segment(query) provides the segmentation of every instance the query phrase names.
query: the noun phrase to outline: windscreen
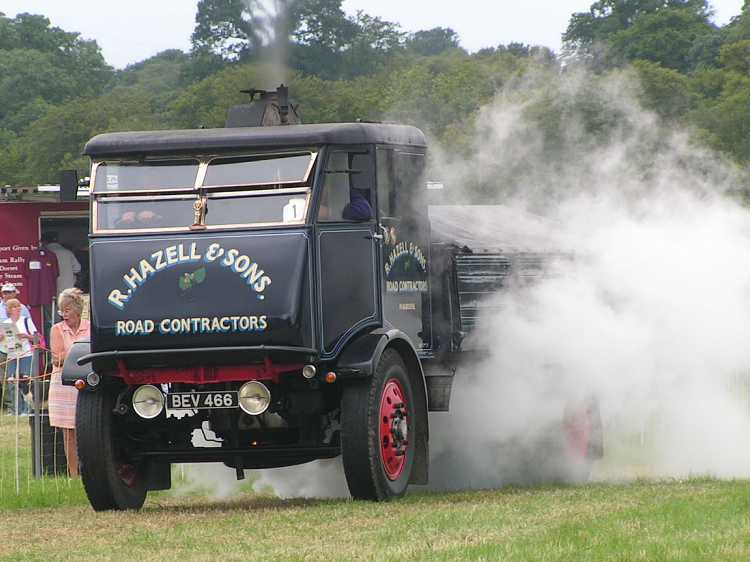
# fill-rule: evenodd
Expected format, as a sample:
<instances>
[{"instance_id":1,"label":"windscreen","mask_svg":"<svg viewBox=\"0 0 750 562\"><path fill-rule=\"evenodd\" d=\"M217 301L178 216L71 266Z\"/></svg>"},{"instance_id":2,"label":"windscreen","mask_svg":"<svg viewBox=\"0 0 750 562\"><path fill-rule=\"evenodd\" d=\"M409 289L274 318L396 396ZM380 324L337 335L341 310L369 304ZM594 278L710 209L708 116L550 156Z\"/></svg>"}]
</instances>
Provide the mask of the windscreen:
<instances>
[{"instance_id":1,"label":"windscreen","mask_svg":"<svg viewBox=\"0 0 750 562\"><path fill-rule=\"evenodd\" d=\"M206 201L206 209L205 224L209 226L255 224L299 223L305 220L308 199L306 192L302 192L287 194L257 194L249 195L242 193L220 194L210 195Z\"/></svg>"},{"instance_id":2,"label":"windscreen","mask_svg":"<svg viewBox=\"0 0 750 562\"><path fill-rule=\"evenodd\" d=\"M174 160L135 162L101 162L97 168L95 179L95 193L118 193L138 191L165 190L190 190L194 189L199 167L198 160L185 159L187 160Z\"/></svg>"},{"instance_id":3,"label":"windscreen","mask_svg":"<svg viewBox=\"0 0 750 562\"><path fill-rule=\"evenodd\" d=\"M106 161L95 164L94 205L94 227L97 232L154 231L296 224L304 223L309 205L311 174L318 152L298 151L286 153L209 157L204 159L180 158L138 162L122 161Z\"/></svg>"},{"instance_id":4,"label":"windscreen","mask_svg":"<svg viewBox=\"0 0 750 562\"><path fill-rule=\"evenodd\" d=\"M206 176L203 185L207 187L218 186L236 186L275 185L305 182L313 164L312 153L297 155L261 155L249 157L219 158L212 160L208 165Z\"/></svg>"},{"instance_id":5,"label":"windscreen","mask_svg":"<svg viewBox=\"0 0 750 562\"><path fill-rule=\"evenodd\" d=\"M191 226L194 215L194 196L177 199L173 198L165 199L143 199L119 198L103 199L98 202L96 212L96 223L99 230L126 230L167 229Z\"/></svg>"}]
</instances>

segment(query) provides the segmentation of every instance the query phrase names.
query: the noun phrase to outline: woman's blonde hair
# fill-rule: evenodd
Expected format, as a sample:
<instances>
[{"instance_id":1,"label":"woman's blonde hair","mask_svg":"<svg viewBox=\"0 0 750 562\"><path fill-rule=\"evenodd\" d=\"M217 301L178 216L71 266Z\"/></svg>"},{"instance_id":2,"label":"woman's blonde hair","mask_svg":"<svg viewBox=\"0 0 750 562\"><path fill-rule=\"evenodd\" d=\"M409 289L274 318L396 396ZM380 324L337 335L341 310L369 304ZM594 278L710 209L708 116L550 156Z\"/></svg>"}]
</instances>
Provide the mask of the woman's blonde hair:
<instances>
[{"instance_id":1,"label":"woman's blonde hair","mask_svg":"<svg viewBox=\"0 0 750 562\"><path fill-rule=\"evenodd\" d=\"M57 303L58 305L58 310L61 311L68 306L76 310L79 315L81 315L83 311L84 305L83 293L80 289L74 288L69 288L62 291L58 297Z\"/></svg>"},{"instance_id":2,"label":"woman's blonde hair","mask_svg":"<svg viewBox=\"0 0 750 562\"><path fill-rule=\"evenodd\" d=\"M22 303L17 299L13 298L6 300L6 310L13 308L20 308L22 307Z\"/></svg>"}]
</instances>

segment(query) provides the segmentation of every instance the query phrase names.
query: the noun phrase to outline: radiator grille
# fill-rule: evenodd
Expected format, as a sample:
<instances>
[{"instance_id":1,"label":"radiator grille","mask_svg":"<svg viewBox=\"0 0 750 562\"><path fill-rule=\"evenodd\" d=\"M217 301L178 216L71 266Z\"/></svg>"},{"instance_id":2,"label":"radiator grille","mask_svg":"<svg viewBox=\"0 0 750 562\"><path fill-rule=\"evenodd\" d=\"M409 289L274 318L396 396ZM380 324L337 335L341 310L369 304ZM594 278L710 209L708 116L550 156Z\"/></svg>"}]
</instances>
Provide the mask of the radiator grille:
<instances>
[{"instance_id":1,"label":"radiator grille","mask_svg":"<svg viewBox=\"0 0 750 562\"><path fill-rule=\"evenodd\" d=\"M456 254L455 265L461 331L469 333L476 325L480 315L493 314L501 310L497 303L488 297L507 287L510 283L523 284L540 277L544 272L543 265L550 257L539 254L520 253L516 254Z\"/></svg>"}]
</instances>

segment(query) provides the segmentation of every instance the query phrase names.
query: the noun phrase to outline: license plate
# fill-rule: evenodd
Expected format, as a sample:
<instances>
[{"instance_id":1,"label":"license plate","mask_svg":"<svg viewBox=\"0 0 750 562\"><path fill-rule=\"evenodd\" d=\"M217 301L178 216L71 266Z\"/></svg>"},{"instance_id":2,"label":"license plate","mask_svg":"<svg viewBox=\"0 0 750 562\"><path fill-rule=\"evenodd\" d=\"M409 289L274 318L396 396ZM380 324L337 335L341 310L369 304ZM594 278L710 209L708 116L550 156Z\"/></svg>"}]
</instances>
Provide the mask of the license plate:
<instances>
[{"instance_id":1,"label":"license plate","mask_svg":"<svg viewBox=\"0 0 750 562\"><path fill-rule=\"evenodd\" d=\"M167 409L203 409L226 408L234 408L238 407L238 393L235 391L216 391L212 392L203 392L171 393L167 394Z\"/></svg>"}]
</instances>

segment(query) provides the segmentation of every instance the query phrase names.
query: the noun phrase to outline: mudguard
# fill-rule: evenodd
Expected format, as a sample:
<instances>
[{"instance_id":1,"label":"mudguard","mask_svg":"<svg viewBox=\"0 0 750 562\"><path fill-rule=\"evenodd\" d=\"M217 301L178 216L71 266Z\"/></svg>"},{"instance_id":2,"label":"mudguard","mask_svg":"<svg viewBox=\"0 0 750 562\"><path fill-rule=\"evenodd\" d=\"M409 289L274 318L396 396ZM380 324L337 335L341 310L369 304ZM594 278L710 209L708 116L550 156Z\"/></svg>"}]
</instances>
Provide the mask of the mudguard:
<instances>
[{"instance_id":1,"label":"mudguard","mask_svg":"<svg viewBox=\"0 0 750 562\"><path fill-rule=\"evenodd\" d=\"M339 356L336 366L338 375L344 379L357 378L366 378L373 375L377 364L390 339L389 332L398 332L397 330L377 329L360 336L349 342Z\"/></svg>"},{"instance_id":2,"label":"mudguard","mask_svg":"<svg viewBox=\"0 0 750 562\"><path fill-rule=\"evenodd\" d=\"M78 365L77 360L91 352L91 345L89 341L79 341L74 343L68 353L64 362L61 377L63 385L73 386L76 380L83 379L91 372L92 368L90 362L83 365Z\"/></svg>"},{"instance_id":3,"label":"mudguard","mask_svg":"<svg viewBox=\"0 0 750 562\"><path fill-rule=\"evenodd\" d=\"M428 481L429 447L428 405L426 384L424 372L416 350L406 334L396 329L381 328L362 335L349 343L340 355L335 368L337 374L342 382L354 379L363 379L372 376L385 349L393 346L400 354L412 378L412 384L415 394L417 418L425 422L416 430L415 459L410 484L426 485Z\"/></svg>"}]
</instances>

